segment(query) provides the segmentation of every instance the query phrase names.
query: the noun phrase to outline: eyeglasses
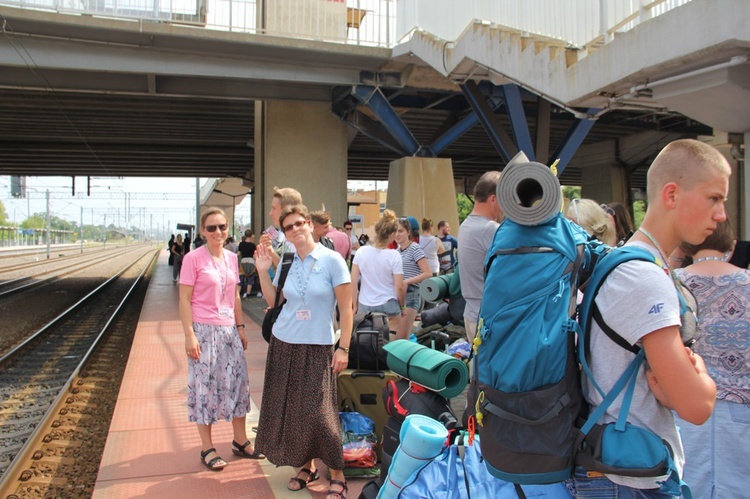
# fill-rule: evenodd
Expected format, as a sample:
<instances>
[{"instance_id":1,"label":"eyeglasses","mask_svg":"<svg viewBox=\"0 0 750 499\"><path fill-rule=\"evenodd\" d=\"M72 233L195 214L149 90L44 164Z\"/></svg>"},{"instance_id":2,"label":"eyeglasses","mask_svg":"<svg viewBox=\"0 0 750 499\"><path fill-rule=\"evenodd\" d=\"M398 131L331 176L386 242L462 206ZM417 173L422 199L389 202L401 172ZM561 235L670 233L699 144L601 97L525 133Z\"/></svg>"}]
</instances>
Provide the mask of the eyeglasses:
<instances>
[{"instance_id":1,"label":"eyeglasses","mask_svg":"<svg viewBox=\"0 0 750 499\"><path fill-rule=\"evenodd\" d=\"M345 227L344 229L347 231L351 231L352 229L352 227Z\"/></svg>"},{"instance_id":2,"label":"eyeglasses","mask_svg":"<svg viewBox=\"0 0 750 499\"><path fill-rule=\"evenodd\" d=\"M285 233L290 231L295 228L299 228L303 226L308 221L304 220L299 220L299 221L283 226L283 229Z\"/></svg>"},{"instance_id":3,"label":"eyeglasses","mask_svg":"<svg viewBox=\"0 0 750 499\"><path fill-rule=\"evenodd\" d=\"M613 217L615 217L615 213L614 209L605 204L601 204L600 207L609 215Z\"/></svg>"},{"instance_id":4,"label":"eyeglasses","mask_svg":"<svg viewBox=\"0 0 750 499\"><path fill-rule=\"evenodd\" d=\"M222 232L226 231L229 225L225 224L219 224L217 225L207 225L205 228L207 232L212 233L216 231L218 229Z\"/></svg>"}]
</instances>

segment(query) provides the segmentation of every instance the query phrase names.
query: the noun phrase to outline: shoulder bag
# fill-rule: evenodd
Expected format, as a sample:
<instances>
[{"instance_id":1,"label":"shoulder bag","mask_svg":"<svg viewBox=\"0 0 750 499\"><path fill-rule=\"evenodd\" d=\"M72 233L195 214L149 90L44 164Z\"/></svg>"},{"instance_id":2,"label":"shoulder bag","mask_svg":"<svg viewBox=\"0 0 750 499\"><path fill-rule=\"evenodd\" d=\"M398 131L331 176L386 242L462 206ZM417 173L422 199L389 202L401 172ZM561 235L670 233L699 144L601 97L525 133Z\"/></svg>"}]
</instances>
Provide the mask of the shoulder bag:
<instances>
[{"instance_id":1,"label":"shoulder bag","mask_svg":"<svg viewBox=\"0 0 750 499\"><path fill-rule=\"evenodd\" d=\"M280 296L282 291L290 268L294 257L294 253L288 252L283 254L281 265L281 272L276 292L274 306L266 312L262 325L262 335L265 341L269 343L272 334L273 326L286 301L280 303Z\"/></svg>"}]
</instances>

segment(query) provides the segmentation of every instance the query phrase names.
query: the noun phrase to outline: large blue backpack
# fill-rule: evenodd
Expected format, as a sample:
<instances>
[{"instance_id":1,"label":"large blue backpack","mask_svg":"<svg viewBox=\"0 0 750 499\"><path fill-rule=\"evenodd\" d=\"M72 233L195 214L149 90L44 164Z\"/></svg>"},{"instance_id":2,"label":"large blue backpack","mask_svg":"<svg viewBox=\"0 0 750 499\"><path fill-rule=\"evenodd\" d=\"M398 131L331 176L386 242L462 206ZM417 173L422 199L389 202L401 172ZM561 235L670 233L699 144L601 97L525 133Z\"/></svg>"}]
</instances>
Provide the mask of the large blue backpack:
<instances>
[{"instance_id":1,"label":"large blue backpack","mask_svg":"<svg viewBox=\"0 0 750 499\"><path fill-rule=\"evenodd\" d=\"M475 343L473 402L483 446L482 454L491 475L515 484L521 498L520 485L552 483L569 479L576 464L593 471L640 477L669 476L662 484L662 490L690 498L690 491L679 478L668 444L650 431L626 423L638 371L642 366L644 351L630 345L605 323L593 300L609 274L620 264L635 259L656 263L653 255L643 248L628 246L614 250L589 239L583 229L559 216L542 225L525 227L508 220L498 229L486 259L484 293ZM616 343L634 354L633 360L608 394L601 391L588 368L587 347L593 320ZM579 362L605 399L589 417L581 389ZM607 425L596 424L606 409L624 391L625 395L618 421ZM587 275L585 293L576 319L576 296L579 276ZM679 293L681 308L686 304Z\"/></svg>"},{"instance_id":2,"label":"large blue backpack","mask_svg":"<svg viewBox=\"0 0 750 499\"><path fill-rule=\"evenodd\" d=\"M578 279L582 269L591 267L598 243L589 243L589 236L582 228L558 214L544 224L532 226L522 225L508 219L499 227L486 257L484 291L475 340L474 384L468 398L472 402L482 440L482 451L488 469L493 476L515 484L538 484L559 482L571 476L578 433L574 425L581 414L582 400L579 368L576 356L575 338L578 327L575 320Z\"/></svg>"}]
</instances>

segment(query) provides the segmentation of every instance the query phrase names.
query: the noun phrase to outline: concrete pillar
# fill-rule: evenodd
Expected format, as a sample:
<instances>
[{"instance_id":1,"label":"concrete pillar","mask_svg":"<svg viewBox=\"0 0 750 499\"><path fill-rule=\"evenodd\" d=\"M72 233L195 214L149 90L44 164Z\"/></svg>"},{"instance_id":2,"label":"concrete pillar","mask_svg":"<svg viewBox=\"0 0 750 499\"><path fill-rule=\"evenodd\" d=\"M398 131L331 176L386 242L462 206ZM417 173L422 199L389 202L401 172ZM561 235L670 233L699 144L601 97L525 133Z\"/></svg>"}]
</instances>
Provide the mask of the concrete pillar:
<instances>
[{"instance_id":1,"label":"concrete pillar","mask_svg":"<svg viewBox=\"0 0 750 499\"><path fill-rule=\"evenodd\" d=\"M387 208L393 210L399 216L414 216L421 224L422 218L431 218L436 228L439 221L446 220L451 226L453 235L457 234L459 225L456 198L456 191L453 178L452 161L446 158L433 158L405 157L394 161L390 163L387 203Z\"/></svg>"},{"instance_id":2,"label":"concrete pillar","mask_svg":"<svg viewBox=\"0 0 750 499\"><path fill-rule=\"evenodd\" d=\"M585 153L581 159L582 177L581 194L583 198L589 198L601 203L608 203L613 201L626 202L629 188L627 173L625 169L619 166L615 158L615 142L610 140L590 145L585 149Z\"/></svg>"},{"instance_id":3,"label":"concrete pillar","mask_svg":"<svg viewBox=\"0 0 750 499\"><path fill-rule=\"evenodd\" d=\"M269 211L274 187L292 187L300 191L303 201L310 211L324 209L330 213L334 225L340 226L347 215L347 126L330 112L330 103L286 101L256 101L255 120L255 159L253 208L254 224L257 233L271 225Z\"/></svg>"}]
</instances>

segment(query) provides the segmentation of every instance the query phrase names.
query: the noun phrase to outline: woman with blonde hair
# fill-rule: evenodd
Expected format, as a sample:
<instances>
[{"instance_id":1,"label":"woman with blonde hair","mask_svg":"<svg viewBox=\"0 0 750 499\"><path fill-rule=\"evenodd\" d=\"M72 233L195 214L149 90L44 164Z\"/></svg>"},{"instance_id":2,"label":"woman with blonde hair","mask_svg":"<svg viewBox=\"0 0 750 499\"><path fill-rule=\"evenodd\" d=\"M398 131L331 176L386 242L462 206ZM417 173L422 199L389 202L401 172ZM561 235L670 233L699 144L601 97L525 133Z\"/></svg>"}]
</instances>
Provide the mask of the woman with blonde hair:
<instances>
[{"instance_id":1,"label":"woman with blonde hair","mask_svg":"<svg viewBox=\"0 0 750 499\"><path fill-rule=\"evenodd\" d=\"M405 290L403 284L403 269L401 255L394 249L388 249L389 244L393 241L399 225L395 213L391 210L385 210L374 227L376 235L374 244L361 246L354 256L351 269L354 312L379 312L384 313L388 316L389 326L392 331L398 330L404 303Z\"/></svg>"},{"instance_id":2,"label":"woman with blonde hair","mask_svg":"<svg viewBox=\"0 0 750 499\"><path fill-rule=\"evenodd\" d=\"M607 245L614 246L618 243L613 219L598 203L590 199L572 199L566 213L566 217L583 228L590 235L596 238Z\"/></svg>"}]
</instances>

